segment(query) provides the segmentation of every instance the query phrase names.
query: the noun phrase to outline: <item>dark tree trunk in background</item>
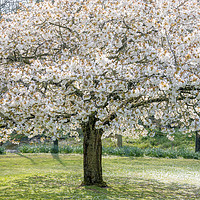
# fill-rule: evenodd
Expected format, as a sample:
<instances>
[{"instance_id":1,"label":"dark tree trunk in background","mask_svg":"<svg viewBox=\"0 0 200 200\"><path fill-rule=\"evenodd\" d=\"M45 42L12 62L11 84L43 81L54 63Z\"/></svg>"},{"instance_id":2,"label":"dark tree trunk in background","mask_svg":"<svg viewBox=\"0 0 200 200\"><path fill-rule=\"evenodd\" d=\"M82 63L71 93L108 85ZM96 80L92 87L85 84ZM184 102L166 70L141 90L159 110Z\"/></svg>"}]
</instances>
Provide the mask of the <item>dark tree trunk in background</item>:
<instances>
[{"instance_id":1,"label":"dark tree trunk in background","mask_svg":"<svg viewBox=\"0 0 200 200\"><path fill-rule=\"evenodd\" d=\"M122 135L116 135L117 141L117 147L122 147Z\"/></svg>"},{"instance_id":2,"label":"dark tree trunk in background","mask_svg":"<svg viewBox=\"0 0 200 200\"><path fill-rule=\"evenodd\" d=\"M106 183L103 181L102 170L102 140L101 142L102 131L100 130L95 129L95 123L96 121L94 117L90 117L89 122L83 123L82 125L83 135L84 137L83 142L84 166L84 179L82 185L95 185L101 187L106 187Z\"/></svg>"},{"instance_id":3,"label":"dark tree trunk in background","mask_svg":"<svg viewBox=\"0 0 200 200\"><path fill-rule=\"evenodd\" d=\"M58 140L57 138L54 142L53 151L53 153L58 153L59 152L58 147Z\"/></svg>"},{"instance_id":4,"label":"dark tree trunk in background","mask_svg":"<svg viewBox=\"0 0 200 200\"><path fill-rule=\"evenodd\" d=\"M196 131L196 135L195 148L195 152L200 152L200 131Z\"/></svg>"}]
</instances>

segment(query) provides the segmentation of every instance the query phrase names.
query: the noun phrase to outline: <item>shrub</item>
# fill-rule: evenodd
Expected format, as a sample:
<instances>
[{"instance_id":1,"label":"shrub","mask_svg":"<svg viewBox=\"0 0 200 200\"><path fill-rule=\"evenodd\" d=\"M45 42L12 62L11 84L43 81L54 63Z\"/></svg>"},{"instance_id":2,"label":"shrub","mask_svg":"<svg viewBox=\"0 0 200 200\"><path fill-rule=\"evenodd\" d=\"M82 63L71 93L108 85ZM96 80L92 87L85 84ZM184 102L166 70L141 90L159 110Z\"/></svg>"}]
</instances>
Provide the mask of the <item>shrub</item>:
<instances>
[{"instance_id":1,"label":"shrub","mask_svg":"<svg viewBox=\"0 0 200 200\"><path fill-rule=\"evenodd\" d=\"M122 156L127 156L142 157L144 156L144 150L141 149L137 147L122 147L120 148L116 147L118 148L106 147L108 148L103 148L103 154L117 155Z\"/></svg>"},{"instance_id":2,"label":"shrub","mask_svg":"<svg viewBox=\"0 0 200 200\"><path fill-rule=\"evenodd\" d=\"M83 148L82 146L78 146L72 147L68 145L69 146L63 146L58 148L58 152L57 151L57 149L49 145L33 145L35 146L29 145L23 145L19 147L18 146L18 151L22 152L21 153L78 153L82 154L83 152Z\"/></svg>"},{"instance_id":3,"label":"shrub","mask_svg":"<svg viewBox=\"0 0 200 200\"><path fill-rule=\"evenodd\" d=\"M83 147L81 146L75 146L74 148L73 146L73 151L71 152L76 153L83 154Z\"/></svg>"},{"instance_id":4,"label":"shrub","mask_svg":"<svg viewBox=\"0 0 200 200\"><path fill-rule=\"evenodd\" d=\"M54 147L53 146L50 150L50 153L56 154L61 153L58 151L60 150Z\"/></svg>"},{"instance_id":5,"label":"shrub","mask_svg":"<svg viewBox=\"0 0 200 200\"><path fill-rule=\"evenodd\" d=\"M166 157L174 159L179 157L177 156L179 156L177 151L175 150L166 150Z\"/></svg>"},{"instance_id":6,"label":"shrub","mask_svg":"<svg viewBox=\"0 0 200 200\"><path fill-rule=\"evenodd\" d=\"M150 148L145 150L145 154L146 156L155 157L160 157L164 158L167 157L166 151L159 148L155 148L151 149Z\"/></svg>"},{"instance_id":7,"label":"shrub","mask_svg":"<svg viewBox=\"0 0 200 200\"><path fill-rule=\"evenodd\" d=\"M0 147L0 154L6 154L5 148L1 146Z\"/></svg>"},{"instance_id":8,"label":"shrub","mask_svg":"<svg viewBox=\"0 0 200 200\"><path fill-rule=\"evenodd\" d=\"M37 145L33 146L29 145L23 145L19 147L18 146L18 151L20 151L22 153L49 153L51 149L51 147L46 145Z\"/></svg>"},{"instance_id":9,"label":"shrub","mask_svg":"<svg viewBox=\"0 0 200 200\"><path fill-rule=\"evenodd\" d=\"M49 153L51 151L51 147L46 145L42 146L39 146L38 150L39 152L37 153Z\"/></svg>"},{"instance_id":10,"label":"shrub","mask_svg":"<svg viewBox=\"0 0 200 200\"><path fill-rule=\"evenodd\" d=\"M180 149L178 152L179 156L187 159L200 159L200 152L196 152L186 149Z\"/></svg>"},{"instance_id":11,"label":"shrub","mask_svg":"<svg viewBox=\"0 0 200 200\"><path fill-rule=\"evenodd\" d=\"M152 148L142 149L138 147L135 147L125 146L120 148L118 147L103 147L102 152L104 154L122 156L126 156L141 157L145 156L163 158L171 158L176 159L174 158L182 157L188 159L200 159L200 153L196 153L193 151L188 149L182 148L178 150L171 150L173 149L164 150L160 148ZM37 145L33 146L29 145L23 145L18 148L18 150L22 153L56 153L57 150L52 147L53 146L47 145ZM66 145L64 146L59 146L58 153L65 153L63 154L74 153L83 154L83 148L80 144L80 146L74 146ZM0 154L3 154L6 150L2 147L0 147Z\"/></svg>"},{"instance_id":12,"label":"shrub","mask_svg":"<svg viewBox=\"0 0 200 200\"><path fill-rule=\"evenodd\" d=\"M124 147L126 157L127 156L142 157L144 156L144 150L140 148L136 147Z\"/></svg>"},{"instance_id":13,"label":"shrub","mask_svg":"<svg viewBox=\"0 0 200 200\"><path fill-rule=\"evenodd\" d=\"M24 145L19 147L18 146L18 151L22 153L30 153L30 146L28 145Z\"/></svg>"},{"instance_id":14,"label":"shrub","mask_svg":"<svg viewBox=\"0 0 200 200\"><path fill-rule=\"evenodd\" d=\"M69 146L64 146L60 147L60 152L63 153L67 154L68 153L72 153L73 152L73 148L72 147L68 145Z\"/></svg>"}]
</instances>

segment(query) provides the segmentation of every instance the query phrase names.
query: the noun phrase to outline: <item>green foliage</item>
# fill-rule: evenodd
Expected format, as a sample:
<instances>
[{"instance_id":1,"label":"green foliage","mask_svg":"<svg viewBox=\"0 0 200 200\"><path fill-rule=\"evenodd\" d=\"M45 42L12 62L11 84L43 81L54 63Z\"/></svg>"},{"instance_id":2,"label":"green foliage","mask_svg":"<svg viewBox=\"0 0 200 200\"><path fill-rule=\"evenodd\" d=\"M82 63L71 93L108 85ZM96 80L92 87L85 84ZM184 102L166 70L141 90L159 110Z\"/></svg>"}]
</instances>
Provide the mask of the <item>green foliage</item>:
<instances>
[{"instance_id":1,"label":"green foliage","mask_svg":"<svg viewBox=\"0 0 200 200\"><path fill-rule=\"evenodd\" d=\"M65 153L63 154L73 153L73 148L71 146L67 145L68 146L64 146L60 147L60 152Z\"/></svg>"},{"instance_id":2,"label":"green foliage","mask_svg":"<svg viewBox=\"0 0 200 200\"><path fill-rule=\"evenodd\" d=\"M74 147L73 148L73 153L78 153L83 154L83 147L81 146L76 146Z\"/></svg>"},{"instance_id":3,"label":"green foliage","mask_svg":"<svg viewBox=\"0 0 200 200\"><path fill-rule=\"evenodd\" d=\"M100 200L115 200L136 199L140 200L149 199L155 199L164 200L169 199L196 200L200 198L199 181L200 175L199 160L170 159L160 158L158 159L146 157L141 158L110 156L103 156L103 170L104 180L108 183L109 188L100 188L93 186L80 187L83 178L82 161L82 155L62 154L57 155L53 154L13 154L7 153L7 155L0 155L0 199L15 200L46 199L59 200L63 199Z\"/></svg>"},{"instance_id":4,"label":"green foliage","mask_svg":"<svg viewBox=\"0 0 200 200\"><path fill-rule=\"evenodd\" d=\"M184 158L187 159L200 159L200 152L197 152L191 151L187 149L180 149L178 152L179 156Z\"/></svg>"},{"instance_id":5,"label":"green foliage","mask_svg":"<svg viewBox=\"0 0 200 200\"><path fill-rule=\"evenodd\" d=\"M127 147L117 148L109 147L103 148L103 154L113 155L122 156L126 156L141 157L146 156L150 157L165 158L170 158L174 159L180 157L190 159L200 159L200 153L196 153L193 151L186 149L177 150L169 149L166 150L158 148L151 148L143 149L136 147L129 147L125 146Z\"/></svg>"},{"instance_id":6,"label":"green foliage","mask_svg":"<svg viewBox=\"0 0 200 200\"><path fill-rule=\"evenodd\" d=\"M166 157L169 158L175 159L178 158L178 154L179 155L176 150L172 150L168 149L169 150L165 150L166 154Z\"/></svg>"},{"instance_id":7,"label":"green foliage","mask_svg":"<svg viewBox=\"0 0 200 200\"><path fill-rule=\"evenodd\" d=\"M46 145L32 145L26 144L18 147L18 151L22 153L47 153L51 152L51 147Z\"/></svg>"},{"instance_id":8,"label":"green foliage","mask_svg":"<svg viewBox=\"0 0 200 200\"><path fill-rule=\"evenodd\" d=\"M195 134L182 134L182 133L177 131L174 135L174 139L175 140L171 141L165 136L168 134L157 131L154 137L146 136L148 137L141 137L138 139L124 138L123 143L127 146L136 146L143 149L150 148L171 149L185 148L194 149L195 143Z\"/></svg>"},{"instance_id":9,"label":"green foliage","mask_svg":"<svg viewBox=\"0 0 200 200\"><path fill-rule=\"evenodd\" d=\"M59 148L57 147L52 147L50 150L50 152L55 154L59 153Z\"/></svg>"},{"instance_id":10,"label":"green foliage","mask_svg":"<svg viewBox=\"0 0 200 200\"><path fill-rule=\"evenodd\" d=\"M144 156L144 150L141 149L137 147L123 147L119 148L107 147L105 148L104 146L103 150L103 154L114 155L123 156L127 156L142 157Z\"/></svg>"},{"instance_id":11,"label":"green foliage","mask_svg":"<svg viewBox=\"0 0 200 200\"><path fill-rule=\"evenodd\" d=\"M161 157L166 158L166 152L164 150L157 148L149 149L151 148L145 150L145 155L151 157Z\"/></svg>"},{"instance_id":12,"label":"green foliage","mask_svg":"<svg viewBox=\"0 0 200 200\"><path fill-rule=\"evenodd\" d=\"M58 152L57 152L57 148L55 148L51 145L47 144L43 144L42 146L42 144L36 145L25 144L23 145L22 145L18 147L18 151L22 153L74 153L82 154L83 152L83 148L80 144L80 146L72 146L68 145L64 146L58 146Z\"/></svg>"},{"instance_id":13,"label":"green foliage","mask_svg":"<svg viewBox=\"0 0 200 200\"><path fill-rule=\"evenodd\" d=\"M151 148L153 149L147 148L149 149L145 149L145 155L150 157L154 157L167 158L178 158L179 153L175 150L165 150L158 148Z\"/></svg>"},{"instance_id":14,"label":"green foliage","mask_svg":"<svg viewBox=\"0 0 200 200\"><path fill-rule=\"evenodd\" d=\"M174 159L180 157L188 159L200 159L200 153L195 153L194 151L183 148L176 149L178 150L172 149L151 148L144 149L137 147L136 147L125 146L120 148L116 147L103 147L102 152L105 155L127 156L138 157L145 157L143 156L162 158L170 158ZM53 147L49 145L23 145L18 148L18 152L25 153L57 153ZM64 146L59 146L58 151L58 153L64 154L75 153L79 154L83 154L83 148L81 145L77 146L66 145Z\"/></svg>"},{"instance_id":15,"label":"green foliage","mask_svg":"<svg viewBox=\"0 0 200 200\"><path fill-rule=\"evenodd\" d=\"M6 154L5 148L2 146L0 146L0 154Z\"/></svg>"}]
</instances>

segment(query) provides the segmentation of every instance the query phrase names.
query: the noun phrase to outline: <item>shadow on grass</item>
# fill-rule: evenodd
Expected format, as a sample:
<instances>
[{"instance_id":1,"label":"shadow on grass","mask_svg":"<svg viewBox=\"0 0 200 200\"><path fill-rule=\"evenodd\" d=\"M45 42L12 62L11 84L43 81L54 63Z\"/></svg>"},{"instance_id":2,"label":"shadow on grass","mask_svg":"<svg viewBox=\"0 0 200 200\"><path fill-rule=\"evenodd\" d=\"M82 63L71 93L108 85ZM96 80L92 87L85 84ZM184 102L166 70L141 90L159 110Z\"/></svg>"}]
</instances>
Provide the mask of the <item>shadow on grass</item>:
<instances>
[{"instance_id":1,"label":"shadow on grass","mask_svg":"<svg viewBox=\"0 0 200 200\"><path fill-rule=\"evenodd\" d=\"M51 154L53 158L54 159L58 161L62 166L66 167L66 166L60 158L58 153L51 153Z\"/></svg>"},{"instance_id":2,"label":"shadow on grass","mask_svg":"<svg viewBox=\"0 0 200 200\"><path fill-rule=\"evenodd\" d=\"M34 164L35 165L36 164L34 160L33 159L26 156L20 153L15 153L15 154L20 156L21 157L25 158L31 161L33 165Z\"/></svg>"},{"instance_id":3,"label":"shadow on grass","mask_svg":"<svg viewBox=\"0 0 200 200\"><path fill-rule=\"evenodd\" d=\"M109 181L111 185L113 195L117 197L120 194L120 198L133 199L165 199L195 199L195 200L200 198L200 188L188 184L170 183L164 183L156 180L128 177L123 177L117 178L113 177L113 179ZM123 191L121 194L119 192ZM118 183L117 185L115 184Z\"/></svg>"},{"instance_id":4,"label":"shadow on grass","mask_svg":"<svg viewBox=\"0 0 200 200\"><path fill-rule=\"evenodd\" d=\"M107 188L100 188L93 186L79 186L81 181L80 178L80 174L51 174L43 176L34 176L19 180L15 181L9 186L2 189L0 193L0 200L2 196L6 199L55 199L53 200L62 199L99 199L103 200L110 199L116 200L127 199L157 199L161 200L170 199L193 200L200 199L200 189L191 185L181 185L177 183L163 183L156 180L139 179L132 177L107 177L106 180L110 186Z\"/></svg>"}]
</instances>

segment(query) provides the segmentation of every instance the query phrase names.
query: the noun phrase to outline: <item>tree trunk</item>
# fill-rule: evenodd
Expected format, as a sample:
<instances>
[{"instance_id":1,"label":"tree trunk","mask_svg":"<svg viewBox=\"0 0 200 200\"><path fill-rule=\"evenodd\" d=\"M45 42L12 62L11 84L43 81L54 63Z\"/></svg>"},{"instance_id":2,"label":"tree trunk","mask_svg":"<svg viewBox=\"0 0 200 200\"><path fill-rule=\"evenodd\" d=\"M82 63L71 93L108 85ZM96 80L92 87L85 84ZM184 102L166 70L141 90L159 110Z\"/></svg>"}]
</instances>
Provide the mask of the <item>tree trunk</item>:
<instances>
[{"instance_id":1,"label":"tree trunk","mask_svg":"<svg viewBox=\"0 0 200 200\"><path fill-rule=\"evenodd\" d=\"M118 148L122 147L122 135L117 135L119 134L116 135L117 141L117 147L120 147Z\"/></svg>"},{"instance_id":2,"label":"tree trunk","mask_svg":"<svg viewBox=\"0 0 200 200\"><path fill-rule=\"evenodd\" d=\"M195 147L195 152L200 152L200 134L197 130L196 132L196 136Z\"/></svg>"},{"instance_id":3,"label":"tree trunk","mask_svg":"<svg viewBox=\"0 0 200 200\"><path fill-rule=\"evenodd\" d=\"M58 140L57 138L54 142L53 151L53 153L58 153L59 152L58 145Z\"/></svg>"},{"instance_id":4,"label":"tree trunk","mask_svg":"<svg viewBox=\"0 0 200 200\"><path fill-rule=\"evenodd\" d=\"M102 172L102 143L101 138L102 134L102 130L99 130L95 129L95 124L96 120L94 117L90 117L89 122L83 123L82 125L83 135L84 137L83 142L84 166L84 179L82 185L94 185L102 187L106 187L106 183L103 181Z\"/></svg>"}]
</instances>

